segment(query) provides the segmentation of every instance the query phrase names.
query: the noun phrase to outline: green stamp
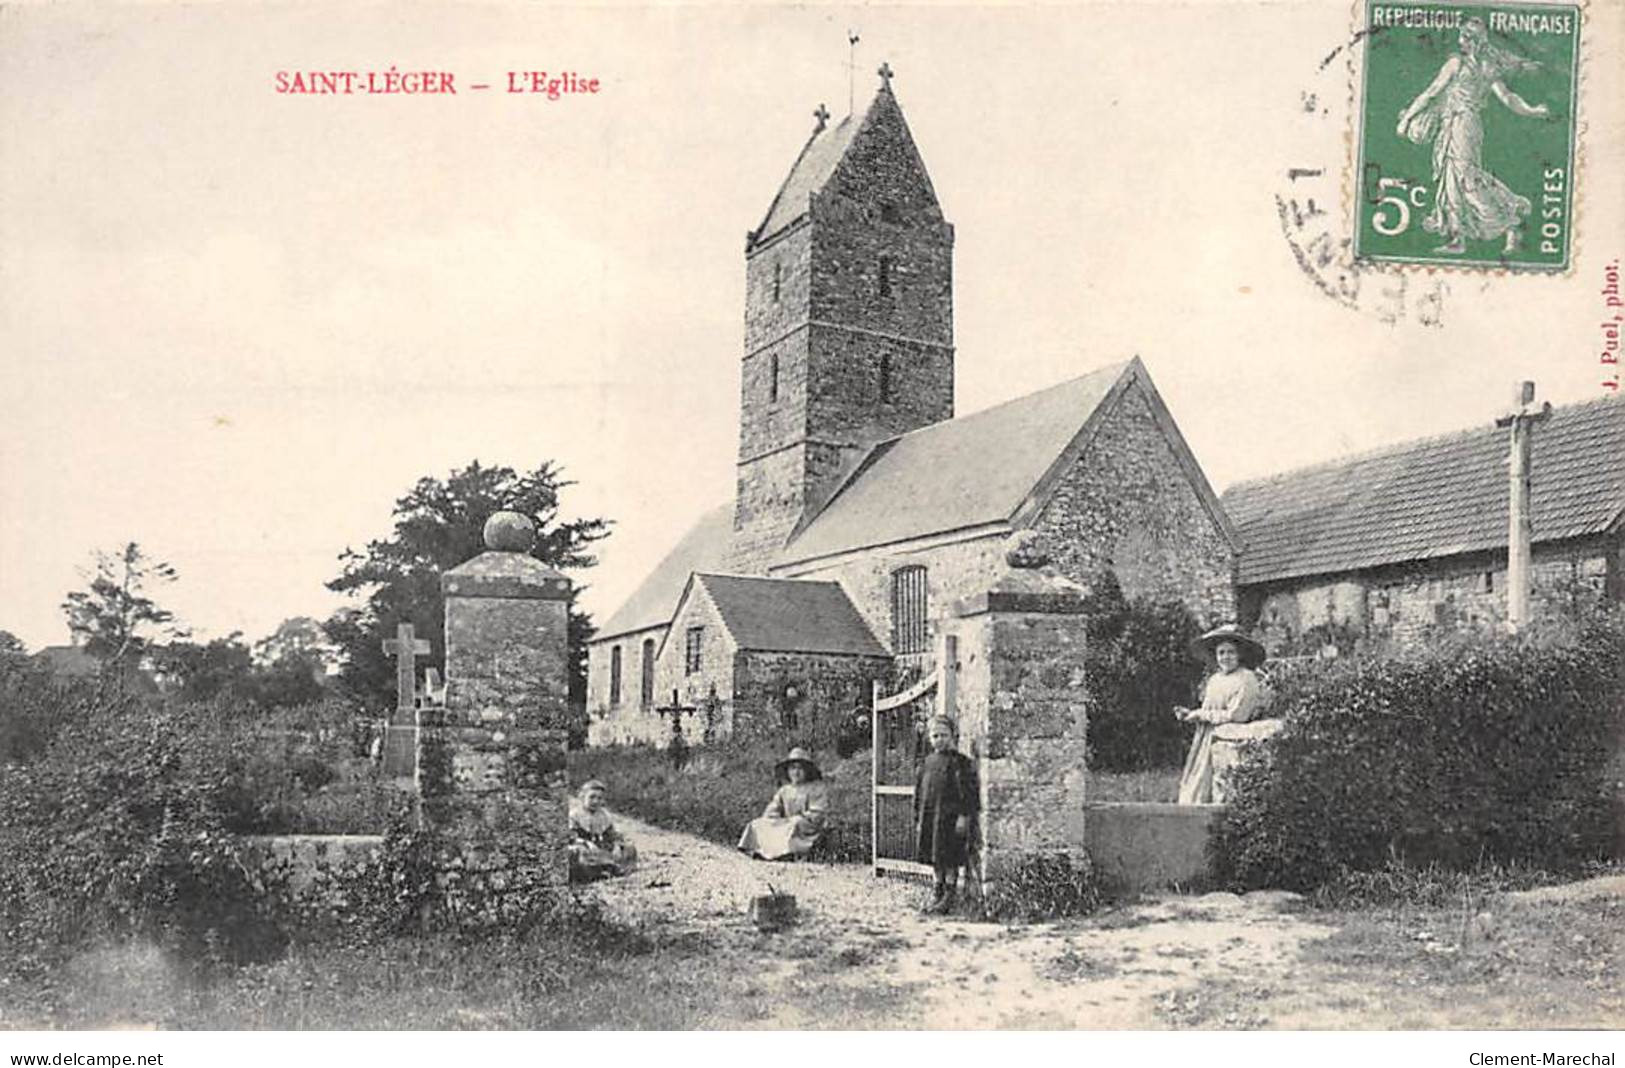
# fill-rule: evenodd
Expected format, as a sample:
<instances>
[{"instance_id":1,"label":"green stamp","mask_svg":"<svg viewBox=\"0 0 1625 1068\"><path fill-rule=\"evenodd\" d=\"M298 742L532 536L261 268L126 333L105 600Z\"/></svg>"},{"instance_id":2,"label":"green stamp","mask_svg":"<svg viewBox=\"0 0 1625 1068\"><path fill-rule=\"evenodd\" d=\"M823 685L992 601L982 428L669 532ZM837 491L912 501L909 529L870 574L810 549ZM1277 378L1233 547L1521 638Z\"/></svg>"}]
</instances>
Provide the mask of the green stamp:
<instances>
[{"instance_id":1,"label":"green stamp","mask_svg":"<svg viewBox=\"0 0 1625 1068\"><path fill-rule=\"evenodd\" d=\"M1567 269L1572 246L1578 53L1581 12L1577 5L1537 3L1395 3L1367 0L1354 225L1355 257L1372 261L1556 271Z\"/></svg>"}]
</instances>

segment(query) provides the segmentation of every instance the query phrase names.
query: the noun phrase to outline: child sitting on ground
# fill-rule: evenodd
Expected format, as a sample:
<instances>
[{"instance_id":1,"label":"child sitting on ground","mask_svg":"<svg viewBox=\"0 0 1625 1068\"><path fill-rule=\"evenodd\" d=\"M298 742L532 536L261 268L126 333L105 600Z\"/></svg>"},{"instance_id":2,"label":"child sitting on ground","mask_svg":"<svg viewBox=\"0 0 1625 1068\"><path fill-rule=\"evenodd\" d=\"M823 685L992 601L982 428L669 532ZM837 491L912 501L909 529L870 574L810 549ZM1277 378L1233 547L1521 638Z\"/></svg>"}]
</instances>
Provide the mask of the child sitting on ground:
<instances>
[{"instance_id":1,"label":"child sitting on ground","mask_svg":"<svg viewBox=\"0 0 1625 1068\"><path fill-rule=\"evenodd\" d=\"M570 882L589 882L604 878L629 874L636 867L637 849L617 831L605 806L607 789L601 781L594 779L584 784L569 806L570 839L569 848Z\"/></svg>"}]
</instances>

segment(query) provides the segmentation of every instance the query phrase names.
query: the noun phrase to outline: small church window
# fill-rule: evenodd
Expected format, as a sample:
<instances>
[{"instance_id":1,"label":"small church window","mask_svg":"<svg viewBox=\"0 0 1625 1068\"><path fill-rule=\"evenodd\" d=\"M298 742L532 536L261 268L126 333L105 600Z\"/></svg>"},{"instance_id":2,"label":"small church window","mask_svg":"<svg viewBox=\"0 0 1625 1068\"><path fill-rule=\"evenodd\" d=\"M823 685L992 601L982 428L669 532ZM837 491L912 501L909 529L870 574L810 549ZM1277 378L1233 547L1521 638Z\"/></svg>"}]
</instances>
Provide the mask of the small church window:
<instances>
[{"instance_id":1,"label":"small church window","mask_svg":"<svg viewBox=\"0 0 1625 1068\"><path fill-rule=\"evenodd\" d=\"M1484 593L1492 593L1494 590L1494 571L1485 571L1482 576L1483 584L1482 588Z\"/></svg>"},{"instance_id":2,"label":"small church window","mask_svg":"<svg viewBox=\"0 0 1625 1068\"><path fill-rule=\"evenodd\" d=\"M878 275L878 288L880 296L889 296L891 292L891 276L893 261L890 256L881 256L879 260Z\"/></svg>"},{"instance_id":3,"label":"small church window","mask_svg":"<svg viewBox=\"0 0 1625 1068\"><path fill-rule=\"evenodd\" d=\"M881 221L891 224L900 224L902 220L901 214L898 208L894 203L888 202L883 202L880 206L880 215Z\"/></svg>"},{"instance_id":4,"label":"small church window","mask_svg":"<svg viewBox=\"0 0 1625 1068\"><path fill-rule=\"evenodd\" d=\"M774 303L780 302L781 290L782 265L775 261L773 268L773 282L772 299Z\"/></svg>"},{"instance_id":5,"label":"small church window","mask_svg":"<svg viewBox=\"0 0 1625 1068\"><path fill-rule=\"evenodd\" d=\"M778 353L772 353L769 359L769 403L776 403L779 397L780 362Z\"/></svg>"},{"instance_id":6,"label":"small church window","mask_svg":"<svg viewBox=\"0 0 1625 1068\"><path fill-rule=\"evenodd\" d=\"M609 702L611 706L618 706L621 702L622 654L622 648L619 644L611 647L610 661Z\"/></svg>"},{"instance_id":7,"label":"small church window","mask_svg":"<svg viewBox=\"0 0 1625 1068\"><path fill-rule=\"evenodd\" d=\"M656 645L652 638L643 640L642 649L640 699L641 706L646 708L652 705L654 690L654 676Z\"/></svg>"},{"instance_id":8,"label":"small church window","mask_svg":"<svg viewBox=\"0 0 1625 1068\"><path fill-rule=\"evenodd\" d=\"M892 373L890 353L882 353L879 358L878 375L878 386L879 400L884 403L889 403L892 399Z\"/></svg>"},{"instance_id":9,"label":"small church window","mask_svg":"<svg viewBox=\"0 0 1625 1068\"><path fill-rule=\"evenodd\" d=\"M704 627L695 626L687 629L685 636L685 674L693 675L700 672L702 664L701 652Z\"/></svg>"},{"instance_id":10,"label":"small church window","mask_svg":"<svg viewBox=\"0 0 1625 1068\"><path fill-rule=\"evenodd\" d=\"M893 649L895 654L923 653L927 647L927 572L924 566L912 565L896 570L892 576L892 611Z\"/></svg>"}]
</instances>

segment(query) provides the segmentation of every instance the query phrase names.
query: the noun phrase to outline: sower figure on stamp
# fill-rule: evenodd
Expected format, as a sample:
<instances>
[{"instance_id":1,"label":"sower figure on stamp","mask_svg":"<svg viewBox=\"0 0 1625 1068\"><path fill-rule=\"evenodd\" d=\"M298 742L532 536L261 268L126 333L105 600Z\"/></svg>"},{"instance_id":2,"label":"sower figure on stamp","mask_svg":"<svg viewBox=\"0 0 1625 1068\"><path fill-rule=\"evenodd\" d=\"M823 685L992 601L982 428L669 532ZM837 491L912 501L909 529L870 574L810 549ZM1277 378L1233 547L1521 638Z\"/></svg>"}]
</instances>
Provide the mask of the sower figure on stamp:
<instances>
[{"instance_id":1,"label":"sower figure on stamp","mask_svg":"<svg viewBox=\"0 0 1625 1068\"><path fill-rule=\"evenodd\" d=\"M974 764L954 747L954 724L944 716L931 719L927 733L931 751L922 763L917 774L914 797L916 860L932 866L935 880L934 896L926 911L939 914L950 912L953 907L957 891L959 868L966 863L972 819L979 809L979 791Z\"/></svg>"},{"instance_id":2,"label":"sower figure on stamp","mask_svg":"<svg viewBox=\"0 0 1625 1068\"><path fill-rule=\"evenodd\" d=\"M1504 253L1511 254L1519 244L1523 221L1531 212L1531 199L1512 191L1483 165L1484 125L1482 111L1491 93L1516 116L1545 119L1550 113L1546 105L1531 105L1502 82L1504 75L1537 69L1538 64L1513 55L1491 43L1483 20L1470 17L1459 33L1459 54L1448 57L1432 82L1399 115L1397 133L1417 145L1432 142L1432 171L1436 200L1423 228L1447 239L1438 252L1461 253L1466 250L1465 240L1505 240Z\"/></svg>"}]
</instances>

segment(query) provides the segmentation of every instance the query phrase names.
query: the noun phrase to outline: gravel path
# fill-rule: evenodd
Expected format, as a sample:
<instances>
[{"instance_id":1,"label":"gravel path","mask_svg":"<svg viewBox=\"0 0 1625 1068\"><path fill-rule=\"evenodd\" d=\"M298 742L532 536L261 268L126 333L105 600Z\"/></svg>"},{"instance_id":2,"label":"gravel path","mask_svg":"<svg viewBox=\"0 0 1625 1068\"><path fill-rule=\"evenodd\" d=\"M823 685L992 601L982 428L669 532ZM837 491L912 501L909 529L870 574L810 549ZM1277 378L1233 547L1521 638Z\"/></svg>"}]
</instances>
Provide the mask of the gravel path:
<instances>
[{"instance_id":1,"label":"gravel path","mask_svg":"<svg viewBox=\"0 0 1625 1068\"><path fill-rule=\"evenodd\" d=\"M865 866L754 861L727 847L617 815L616 824L639 846L640 866L633 876L596 885L608 912L672 935L701 934L718 966L748 970L754 983L739 1004L717 1006L697 1027L1167 1028L1206 980L1239 975L1261 983L1292 981L1301 944L1330 930L1280 911L1289 895L1211 895L1146 903L1085 920L1009 927L919 914L930 888L916 882L874 877ZM750 900L769 887L798 897L799 923L781 933L758 932L746 916ZM850 1006L834 1017L826 1004L844 988L853 994ZM1270 1020L1234 1020L1234 1026L1266 1026ZM809 1004L805 987L816 983L821 996ZM886 989L899 994L889 1003L876 997Z\"/></svg>"}]
</instances>

